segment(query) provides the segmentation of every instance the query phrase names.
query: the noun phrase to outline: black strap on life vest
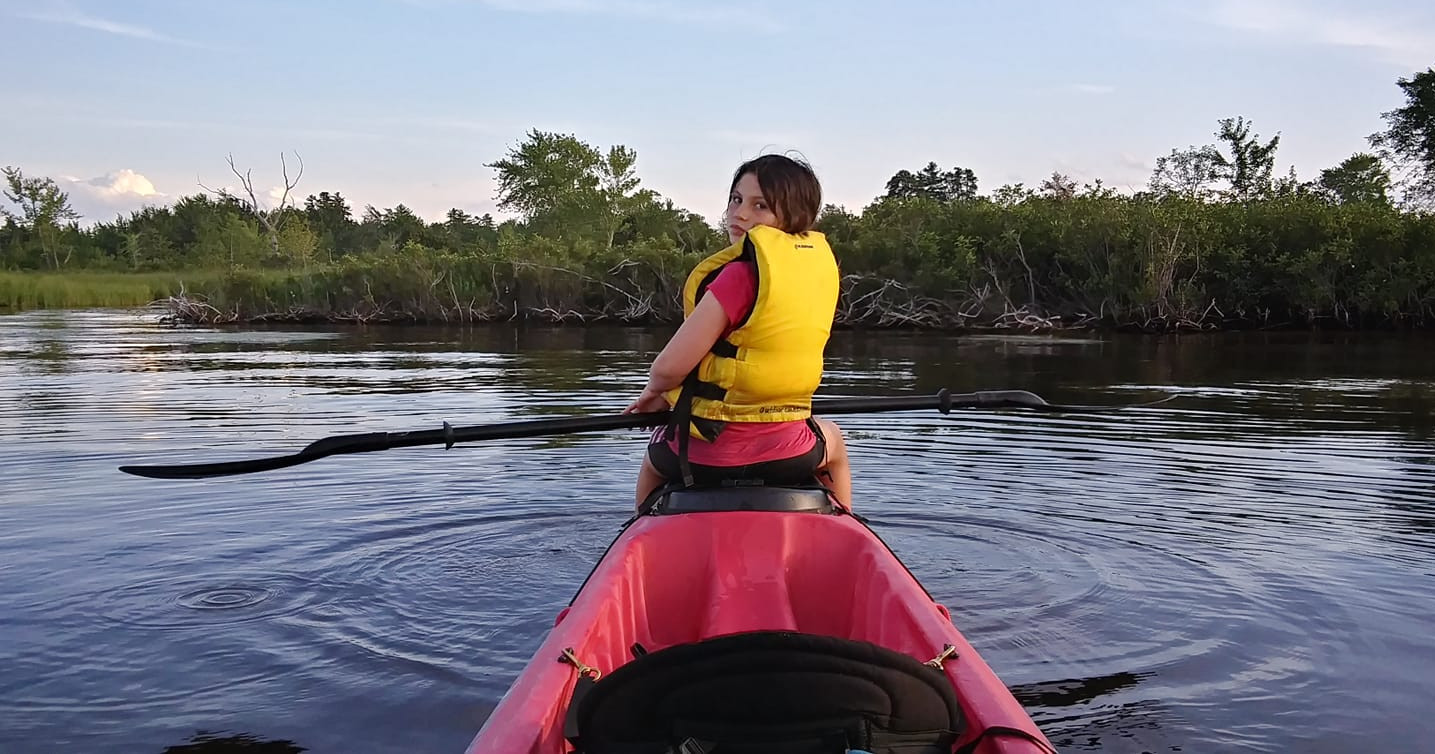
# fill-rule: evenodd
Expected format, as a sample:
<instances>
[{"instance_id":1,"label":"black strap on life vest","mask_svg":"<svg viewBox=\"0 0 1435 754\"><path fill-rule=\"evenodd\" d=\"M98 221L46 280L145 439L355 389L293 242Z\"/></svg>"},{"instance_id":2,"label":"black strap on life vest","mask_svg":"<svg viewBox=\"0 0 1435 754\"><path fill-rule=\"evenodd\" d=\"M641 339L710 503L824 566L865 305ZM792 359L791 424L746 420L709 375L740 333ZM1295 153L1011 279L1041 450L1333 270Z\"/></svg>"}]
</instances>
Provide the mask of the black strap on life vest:
<instances>
[{"instance_id":1,"label":"black strap on life vest","mask_svg":"<svg viewBox=\"0 0 1435 754\"><path fill-rule=\"evenodd\" d=\"M684 486L689 488L694 486L694 478L688 456L688 446L691 429L695 427L705 440L712 443L725 426L723 422L692 416L692 402L695 397L718 401L726 400L727 390L718 384L701 380L698 376L699 367L695 367L685 378L678 398L671 415L670 430L678 433L678 459ZM749 236L745 236L742 253L708 273L699 284L694 295L694 301L700 301L709 286L728 264L745 261L756 262L755 246ZM724 338L719 338L710 349L711 353L719 357L732 359L737 357L739 350L737 346ZM746 324L755 307L755 303L738 323L734 323L734 330Z\"/></svg>"},{"instance_id":2,"label":"black strap on life vest","mask_svg":"<svg viewBox=\"0 0 1435 754\"><path fill-rule=\"evenodd\" d=\"M696 367L685 379L678 399L672 413L672 429L677 432L678 458L684 487L694 487L694 479L688 455L690 432L692 425L692 404L694 389L698 381Z\"/></svg>"},{"instance_id":3,"label":"black strap on life vest","mask_svg":"<svg viewBox=\"0 0 1435 754\"><path fill-rule=\"evenodd\" d=\"M668 431L677 433L678 449L677 455L685 487L694 487L694 479L688 455L690 432L694 427L706 441L713 442L724 429L725 422L693 416L692 405L695 396L720 401L726 398L727 391L717 384L700 380L696 367L685 379L670 418Z\"/></svg>"}]
</instances>

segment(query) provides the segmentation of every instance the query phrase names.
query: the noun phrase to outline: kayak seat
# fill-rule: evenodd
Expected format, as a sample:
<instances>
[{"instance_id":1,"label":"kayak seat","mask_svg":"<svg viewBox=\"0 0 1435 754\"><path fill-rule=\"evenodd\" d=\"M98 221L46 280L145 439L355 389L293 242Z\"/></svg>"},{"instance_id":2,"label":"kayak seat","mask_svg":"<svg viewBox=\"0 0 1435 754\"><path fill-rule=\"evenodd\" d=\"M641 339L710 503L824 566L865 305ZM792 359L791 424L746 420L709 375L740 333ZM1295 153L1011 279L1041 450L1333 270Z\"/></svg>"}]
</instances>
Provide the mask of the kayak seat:
<instances>
[{"instance_id":1,"label":"kayak seat","mask_svg":"<svg viewBox=\"0 0 1435 754\"><path fill-rule=\"evenodd\" d=\"M650 511L660 515L701 512L740 511L760 511L832 513L833 505L826 489L815 482L810 486L719 486L686 488L676 485L660 490L651 501Z\"/></svg>"},{"instance_id":2,"label":"kayak seat","mask_svg":"<svg viewBox=\"0 0 1435 754\"><path fill-rule=\"evenodd\" d=\"M576 700L575 726L569 738L580 754L839 754L853 749L882 754L949 754L966 725L959 705L944 672L901 653L867 642L815 634L781 631L752 631L678 645L639 656L598 680Z\"/></svg>"}]
</instances>

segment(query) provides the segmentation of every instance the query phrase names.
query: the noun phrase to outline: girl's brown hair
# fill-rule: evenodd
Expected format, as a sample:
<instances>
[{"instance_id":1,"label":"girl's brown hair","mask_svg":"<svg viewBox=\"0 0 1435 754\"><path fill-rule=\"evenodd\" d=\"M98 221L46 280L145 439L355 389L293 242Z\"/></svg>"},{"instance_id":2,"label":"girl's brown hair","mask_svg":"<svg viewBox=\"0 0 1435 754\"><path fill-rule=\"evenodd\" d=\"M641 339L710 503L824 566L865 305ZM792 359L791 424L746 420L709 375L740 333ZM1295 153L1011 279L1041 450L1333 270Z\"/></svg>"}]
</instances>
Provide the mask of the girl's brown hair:
<instances>
[{"instance_id":1,"label":"girl's brown hair","mask_svg":"<svg viewBox=\"0 0 1435 754\"><path fill-rule=\"evenodd\" d=\"M736 169L730 188L730 193L744 174L753 173L765 198L782 226L781 230L788 233L800 233L812 229L821 207L821 186L811 167L805 162L781 155L769 154L745 162Z\"/></svg>"}]
</instances>

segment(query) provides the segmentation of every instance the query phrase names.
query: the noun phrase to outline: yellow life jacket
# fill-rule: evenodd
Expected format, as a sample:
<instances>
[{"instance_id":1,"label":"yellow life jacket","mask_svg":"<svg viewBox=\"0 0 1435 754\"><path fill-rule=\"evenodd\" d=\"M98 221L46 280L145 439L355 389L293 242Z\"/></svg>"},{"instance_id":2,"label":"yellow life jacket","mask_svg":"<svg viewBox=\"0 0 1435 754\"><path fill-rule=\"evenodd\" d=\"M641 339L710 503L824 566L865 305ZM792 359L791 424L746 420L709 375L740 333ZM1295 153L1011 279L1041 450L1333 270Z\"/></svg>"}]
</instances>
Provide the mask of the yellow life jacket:
<instances>
[{"instance_id":1,"label":"yellow life jacket","mask_svg":"<svg viewBox=\"0 0 1435 754\"><path fill-rule=\"evenodd\" d=\"M690 316L701 296L726 263L752 261L756 269L756 297L750 313L706 354L686 383L692 392L691 416L721 422L781 422L806 419L811 413L811 399L823 376L825 351L839 296L839 267L823 233L813 231L792 235L762 224L749 230L744 239L700 262L689 275L683 289L684 317ZM681 387L664 394L671 405L677 406L682 391ZM704 437L694 422L692 436Z\"/></svg>"}]
</instances>

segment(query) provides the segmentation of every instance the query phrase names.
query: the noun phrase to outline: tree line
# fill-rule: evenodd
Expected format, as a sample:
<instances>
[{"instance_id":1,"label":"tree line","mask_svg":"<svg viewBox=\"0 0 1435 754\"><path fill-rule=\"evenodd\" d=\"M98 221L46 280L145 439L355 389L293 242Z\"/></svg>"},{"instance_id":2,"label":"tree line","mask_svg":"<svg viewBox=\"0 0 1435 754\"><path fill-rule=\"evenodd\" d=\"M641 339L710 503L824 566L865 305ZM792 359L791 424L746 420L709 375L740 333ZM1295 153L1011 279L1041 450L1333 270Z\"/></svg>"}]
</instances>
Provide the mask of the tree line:
<instances>
[{"instance_id":1,"label":"tree line","mask_svg":"<svg viewBox=\"0 0 1435 754\"><path fill-rule=\"evenodd\" d=\"M1220 119L1210 144L1189 146L1158 158L1146 189L1127 195L1055 172L1037 186L1005 185L983 194L974 171L958 166L899 170L861 212L826 205L817 223L838 252L844 275L839 322L880 326L1119 327L1158 330L1336 323L1343 326L1425 326L1435 322L1435 94L1435 68L1396 81L1406 102L1383 116L1387 128L1368 138L1369 147L1305 181L1273 170L1281 136L1262 137L1244 117ZM489 166L497 175L499 208L515 215L502 221L453 209L439 222L426 222L405 205L356 212L340 193L321 191L295 201L303 161L284 162L284 192L276 206L263 206L247 173L228 161L243 190L209 190L84 227L55 181L4 168L6 206L0 233L0 269L22 271L172 274L184 293L165 296L177 317L192 320L474 321L534 317L556 320L673 321L681 316L676 292L692 263L727 244L724 235L702 218L641 185L635 151L619 144L603 150L572 135L533 131Z\"/></svg>"}]
</instances>

